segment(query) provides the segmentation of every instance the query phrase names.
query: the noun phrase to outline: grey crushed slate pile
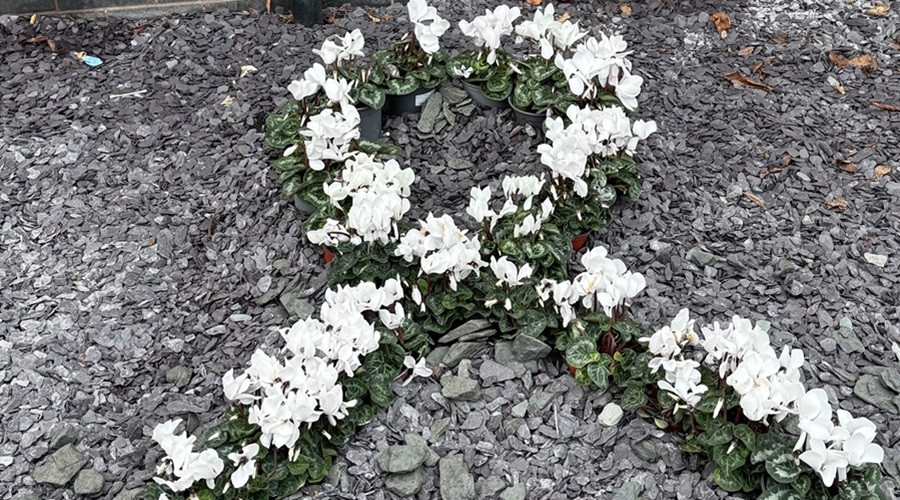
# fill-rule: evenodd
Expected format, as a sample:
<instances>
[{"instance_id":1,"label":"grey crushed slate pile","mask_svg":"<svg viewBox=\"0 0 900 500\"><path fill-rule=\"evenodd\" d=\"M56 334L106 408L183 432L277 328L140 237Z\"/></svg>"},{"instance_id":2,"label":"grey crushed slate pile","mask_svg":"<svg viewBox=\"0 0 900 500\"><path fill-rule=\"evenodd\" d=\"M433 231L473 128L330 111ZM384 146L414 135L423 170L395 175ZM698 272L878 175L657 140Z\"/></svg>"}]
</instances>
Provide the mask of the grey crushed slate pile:
<instances>
[{"instance_id":1,"label":"grey crushed slate pile","mask_svg":"<svg viewBox=\"0 0 900 500\"><path fill-rule=\"evenodd\" d=\"M220 374L243 365L257 345L278 345L275 329L312 310L325 282L319 250L305 244L294 207L281 200L262 140L265 116L287 101L285 86L314 60L310 50L328 35L360 27L370 43L384 44L406 27L403 6L369 9L383 20L374 24L363 9L349 8L335 25L312 30L283 23L277 16L221 12L151 20L148 25L116 20L0 19L0 397L5 432L0 442L0 490L24 497L56 499L101 488L98 497L128 499L150 478L162 452L148 439L153 425L172 417L182 417L193 432L221 415ZM626 36L636 71L645 78L639 116L657 120L661 130L637 151L645 188L639 201L620 205L610 232L594 237L648 278L648 291L633 304L638 319L657 326L686 305L708 322L735 313L770 321L773 342L805 348L810 385L823 384L845 409L873 418L882 434L888 490L898 483L897 415L900 387L894 343L900 343L899 273L900 113L873 108L872 101L898 105L896 11L885 18L867 17L858 3L730 1L632 2L632 16L622 16L618 2L564 4L575 20ZM514 498L724 498L694 459L679 452L676 439L629 415L612 427L597 423L616 395L580 388L543 345L505 341L492 345L478 328L432 353L436 378L396 386L397 400L347 445L328 482L304 491L333 498L383 498L416 490L418 498L466 496ZM465 103L441 103L441 115L423 124L413 115L388 119L385 132L417 174L412 215L463 212L471 186L497 183L505 175L540 171L534 150L540 139L531 129L515 126L507 111L476 110L466 117ZM423 439L428 449L423 463L409 472L385 473L377 457L401 443L420 452ZM435 5L455 26L443 39L452 49L464 46L455 21L482 13L486 2L439 2ZM736 87L721 76L739 70L750 76L754 66L766 60L768 92ZM835 69L826 55L831 50L849 57L865 52L875 56L879 70ZM724 41L713 29L707 14L722 10L735 22ZM105 61L92 70L66 54L82 50ZM839 215L821 207L835 198L847 199L847 210ZM25 39L45 35L56 41L57 53ZM855 174L837 169L842 160L855 163ZM893 169L880 180L874 174L879 164ZM847 94L834 90L827 78L838 78ZM240 79L243 64L259 69Z\"/></svg>"}]
</instances>

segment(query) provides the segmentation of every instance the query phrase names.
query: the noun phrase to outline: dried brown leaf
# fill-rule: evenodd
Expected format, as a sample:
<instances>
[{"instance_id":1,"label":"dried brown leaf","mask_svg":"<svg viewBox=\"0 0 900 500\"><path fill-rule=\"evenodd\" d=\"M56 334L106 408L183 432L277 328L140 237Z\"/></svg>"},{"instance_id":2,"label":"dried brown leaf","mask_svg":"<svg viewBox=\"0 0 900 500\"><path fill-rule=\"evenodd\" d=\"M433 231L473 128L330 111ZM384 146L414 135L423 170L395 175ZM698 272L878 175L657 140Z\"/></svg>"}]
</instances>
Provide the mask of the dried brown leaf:
<instances>
[{"instance_id":1,"label":"dried brown leaf","mask_svg":"<svg viewBox=\"0 0 900 500\"><path fill-rule=\"evenodd\" d=\"M760 179L764 179L770 175L773 174L781 172L783 169L778 167L774 167L759 174Z\"/></svg>"},{"instance_id":2,"label":"dried brown leaf","mask_svg":"<svg viewBox=\"0 0 900 500\"><path fill-rule=\"evenodd\" d=\"M891 172L891 167L884 165L879 165L875 167L874 172L876 179L880 179Z\"/></svg>"},{"instance_id":3,"label":"dried brown leaf","mask_svg":"<svg viewBox=\"0 0 900 500\"><path fill-rule=\"evenodd\" d=\"M875 6L867 10L866 9L866 14L873 16L882 17L886 17L891 8L891 4L883 2L876 2Z\"/></svg>"},{"instance_id":4,"label":"dried brown leaf","mask_svg":"<svg viewBox=\"0 0 900 500\"><path fill-rule=\"evenodd\" d=\"M762 208L765 209L765 204L763 200L759 197L749 192L744 191L746 192L743 192L743 196L744 196L752 201Z\"/></svg>"},{"instance_id":5,"label":"dried brown leaf","mask_svg":"<svg viewBox=\"0 0 900 500\"><path fill-rule=\"evenodd\" d=\"M851 173L855 173L857 168L855 163L845 160L838 160L838 168L846 172Z\"/></svg>"},{"instance_id":6,"label":"dried brown leaf","mask_svg":"<svg viewBox=\"0 0 900 500\"><path fill-rule=\"evenodd\" d=\"M377 23L381 22L381 18L378 17L372 14L372 12L368 11L366 13L367 15L373 23Z\"/></svg>"},{"instance_id":7,"label":"dried brown leaf","mask_svg":"<svg viewBox=\"0 0 900 500\"><path fill-rule=\"evenodd\" d=\"M570 19L571 17L569 13L570 12L564 12L557 20L557 22L562 23Z\"/></svg>"},{"instance_id":8,"label":"dried brown leaf","mask_svg":"<svg viewBox=\"0 0 900 500\"><path fill-rule=\"evenodd\" d=\"M541 5L542 1L543 0L525 0L526 3L533 6L537 6Z\"/></svg>"},{"instance_id":9,"label":"dried brown leaf","mask_svg":"<svg viewBox=\"0 0 900 500\"><path fill-rule=\"evenodd\" d=\"M770 91L774 88L755 80L750 79L739 71L737 71L724 75L724 78L732 82L737 83L749 88L762 89L760 90Z\"/></svg>"},{"instance_id":10,"label":"dried brown leaf","mask_svg":"<svg viewBox=\"0 0 900 500\"><path fill-rule=\"evenodd\" d=\"M865 54L849 59L841 55L834 52L829 52L828 56L837 69L843 69L849 66L858 67L869 71L877 69L877 64L874 58L870 54Z\"/></svg>"},{"instance_id":11,"label":"dried brown leaf","mask_svg":"<svg viewBox=\"0 0 900 500\"><path fill-rule=\"evenodd\" d=\"M826 202L823 206L826 210L832 211L836 213L843 213L848 207L847 201L843 198L837 198Z\"/></svg>"},{"instance_id":12,"label":"dried brown leaf","mask_svg":"<svg viewBox=\"0 0 900 500\"><path fill-rule=\"evenodd\" d=\"M751 46L747 46L739 50L738 53L739 56L747 56L753 53L754 49L755 48Z\"/></svg>"},{"instance_id":13,"label":"dried brown leaf","mask_svg":"<svg viewBox=\"0 0 900 500\"><path fill-rule=\"evenodd\" d=\"M709 21L714 23L716 29L719 33L722 38L727 38L727 30L732 27L732 23L728 15L723 12L717 12L709 16Z\"/></svg>"},{"instance_id":14,"label":"dried brown leaf","mask_svg":"<svg viewBox=\"0 0 900 500\"><path fill-rule=\"evenodd\" d=\"M623 14L630 17L632 14L632 8L626 3L624 3L620 5L620 9Z\"/></svg>"},{"instance_id":15,"label":"dried brown leaf","mask_svg":"<svg viewBox=\"0 0 900 500\"><path fill-rule=\"evenodd\" d=\"M872 106L889 111L900 111L900 106L891 105L879 102L874 102L873 101Z\"/></svg>"}]
</instances>

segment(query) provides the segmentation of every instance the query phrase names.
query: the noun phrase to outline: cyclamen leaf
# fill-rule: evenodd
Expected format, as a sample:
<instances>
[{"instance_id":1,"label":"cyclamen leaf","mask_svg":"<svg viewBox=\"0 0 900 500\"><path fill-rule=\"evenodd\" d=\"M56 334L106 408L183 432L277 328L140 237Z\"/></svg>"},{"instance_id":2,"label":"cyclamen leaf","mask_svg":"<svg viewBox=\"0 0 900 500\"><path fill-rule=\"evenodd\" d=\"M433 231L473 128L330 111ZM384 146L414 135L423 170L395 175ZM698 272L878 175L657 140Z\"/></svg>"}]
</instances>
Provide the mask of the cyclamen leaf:
<instances>
[{"instance_id":1,"label":"cyclamen leaf","mask_svg":"<svg viewBox=\"0 0 900 500\"><path fill-rule=\"evenodd\" d=\"M630 411L638 408L644 405L649 401L643 386L632 386L625 390L621 400L621 408L626 411Z\"/></svg>"},{"instance_id":2,"label":"cyclamen leaf","mask_svg":"<svg viewBox=\"0 0 900 500\"><path fill-rule=\"evenodd\" d=\"M756 500L802 500L803 496L798 491L787 485L776 483L771 483L766 489Z\"/></svg>"},{"instance_id":3,"label":"cyclamen leaf","mask_svg":"<svg viewBox=\"0 0 900 500\"><path fill-rule=\"evenodd\" d=\"M306 473L309 467L309 461L305 456L301 454L297 459L291 462L287 462L287 467L290 473L295 476L305 476Z\"/></svg>"},{"instance_id":4,"label":"cyclamen leaf","mask_svg":"<svg viewBox=\"0 0 900 500\"><path fill-rule=\"evenodd\" d=\"M810 489L812 481L808 475L800 475L792 484L793 488L803 495L805 495Z\"/></svg>"},{"instance_id":5,"label":"cyclamen leaf","mask_svg":"<svg viewBox=\"0 0 900 500\"><path fill-rule=\"evenodd\" d=\"M594 340L586 337L579 337L572 342L568 347L566 351L566 359L569 364L576 368L581 368L593 361L597 361L599 354Z\"/></svg>"},{"instance_id":6,"label":"cyclamen leaf","mask_svg":"<svg viewBox=\"0 0 900 500\"><path fill-rule=\"evenodd\" d=\"M601 363L597 362L587 364L585 368L591 380L601 391L607 389L609 384L609 377L610 373L608 368Z\"/></svg>"},{"instance_id":7,"label":"cyclamen leaf","mask_svg":"<svg viewBox=\"0 0 900 500\"><path fill-rule=\"evenodd\" d=\"M729 492L736 492L741 490L743 485L739 472L735 471L728 472L721 468L716 468L713 474L713 479L720 487Z\"/></svg>"},{"instance_id":8,"label":"cyclamen leaf","mask_svg":"<svg viewBox=\"0 0 900 500\"><path fill-rule=\"evenodd\" d=\"M780 483L787 484L791 483L799 476L802 471L795 461L793 456L790 452L773 457L765 462L766 470L773 479Z\"/></svg>"},{"instance_id":9,"label":"cyclamen leaf","mask_svg":"<svg viewBox=\"0 0 900 500\"><path fill-rule=\"evenodd\" d=\"M732 435L731 424L726 424L714 429L703 433L701 437L708 446L716 446L730 443L732 439Z\"/></svg>"},{"instance_id":10,"label":"cyclamen leaf","mask_svg":"<svg viewBox=\"0 0 900 500\"><path fill-rule=\"evenodd\" d=\"M771 432L764 434L760 434L756 436L756 440L755 447L751 456L751 463L759 463L790 452L790 445L784 442L782 437L776 435Z\"/></svg>"},{"instance_id":11,"label":"cyclamen leaf","mask_svg":"<svg viewBox=\"0 0 900 500\"><path fill-rule=\"evenodd\" d=\"M734 438L735 437L745 444L748 449L753 450L755 449L756 439L756 434L747 424L738 424L733 429Z\"/></svg>"}]
</instances>

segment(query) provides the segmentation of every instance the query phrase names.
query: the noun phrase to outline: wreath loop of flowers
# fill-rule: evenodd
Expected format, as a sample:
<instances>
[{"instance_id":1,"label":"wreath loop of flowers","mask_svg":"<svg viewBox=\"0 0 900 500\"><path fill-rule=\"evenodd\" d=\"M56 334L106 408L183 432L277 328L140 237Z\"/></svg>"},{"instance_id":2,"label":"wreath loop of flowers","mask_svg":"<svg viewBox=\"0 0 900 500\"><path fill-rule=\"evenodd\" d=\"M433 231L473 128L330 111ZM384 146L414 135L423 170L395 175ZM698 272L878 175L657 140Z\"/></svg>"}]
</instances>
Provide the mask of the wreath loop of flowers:
<instances>
[{"instance_id":1,"label":"wreath loop of flowers","mask_svg":"<svg viewBox=\"0 0 900 500\"><path fill-rule=\"evenodd\" d=\"M152 437L166 453L149 498L282 498L326 477L338 447L393 399L391 383L399 377L431 376L424 359L433 337L474 318L490 320L500 331L552 340L579 383L606 389L612 382L621 392L620 406L686 437L681 448L714 461L713 480L726 491L760 492L759 499L883 498L878 464L884 459L873 422L837 409L837 424L825 390L807 389L801 379L804 352L785 346L779 354L770 344L767 330L741 317L697 328L687 309L651 334L627 316L629 301L644 290L647 281L599 245L581 254L582 271L570 279L572 239L610 224L610 207L622 194L635 199L641 187L632 157L638 143L656 130L655 122L631 121L626 112L636 109L642 78L632 74L625 40L619 36L592 37L571 21L557 18L550 4L514 27L521 10L502 5L458 26L477 48L448 59L438 42L450 24L423 0L411 0L407 6L414 30L389 49L374 53L370 67L358 64L365 42L357 29L313 51L323 58L287 87L296 100L267 121L267 144L284 152L275 163L286 197L298 196L314 207L306 223L310 243L326 246L339 257L329 267L329 285L317 319L308 317L281 331L286 346L277 356L258 349L242 375L230 370L223 376L224 395L232 404L222 421L203 436L204 451L194 451L197 438L178 432L180 419L159 424ZM547 174L502 179L503 202L495 203L491 187L472 188L466 212L480 228L474 233L458 227L451 215L429 215L409 229L404 221L415 174L392 158L394 147L360 139L358 104L380 109L389 97L437 87L452 75L478 86L485 97L546 114L544 129L547 142L536 148ZM501 38L514 32L535 43L540 53L520 61L501 49ZM796 418L800 436L789 438L780 422Z\"/></svg>"}]
</instances>

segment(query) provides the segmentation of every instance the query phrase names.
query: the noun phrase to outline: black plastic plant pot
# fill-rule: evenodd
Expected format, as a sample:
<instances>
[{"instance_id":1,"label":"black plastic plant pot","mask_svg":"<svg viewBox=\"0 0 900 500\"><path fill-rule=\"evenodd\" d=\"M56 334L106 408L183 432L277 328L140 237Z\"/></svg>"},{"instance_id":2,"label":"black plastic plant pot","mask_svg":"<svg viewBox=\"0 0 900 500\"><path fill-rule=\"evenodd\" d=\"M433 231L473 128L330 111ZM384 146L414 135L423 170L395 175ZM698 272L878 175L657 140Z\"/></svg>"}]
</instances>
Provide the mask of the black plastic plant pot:
<instances>
[{"instance_id":1,"label":"black plastic plant pot","mask_svg":"<svg viewBox=\"0 0 900 500\"><path fill-rule=\"evenodd\" d=\"M376 141L381 137L382 121L382 110L373 108L366 106L357 107L360 118L360 138L372 141Z\"/></svg>"},{"instance_id":2,"label":"black plastic plant pot","mask_svg":"<svg viewBox=\"0 0 900 500\"><path fill-rule=\"evenodd\" d=\"M483 107L501 109L506 109L510 107L509 100L495 100L485 96L481 90L480 85L462 81L462 85L469 96L474 102Z\"/></svg>"},{"instance_id":3,"label":"black plastic plant pot","mask_svg":"<svg viewBox=\"0 0 900 500\"><path fill-rule=\"evenodd\" d=\"M528 124L532 125L536 130L541 131L544 122L546 118L546 113L535 113L522 110L516 107L512 99L512 95L508 99L509 104L513 111L516 122L523 125Z\"/></svg>"},{"instance_id":4,"label":"black plastic plant pot","mask_svg":"<svg viewBox=\"0 0 900 500\"><path fill-rule=\"evenodd\" d=\"M294 23L310 27L315 25L322 24L323 19L322 8L322 0L291 0L291 6Z\"/></svg>"},{"instance_id":5,"label":"black plastic plant pot","mask_svg":"<svg viewBox=\"0 0 900 500\"><path fill-rule=\"evenodd\" d=\"M390 95L386 96L386 110L389 115L399 115L407 113L416 113L420 112L422 107L427 99L437 90L435 89L427 89L420 87L410 93L403 95Z\"/></svg>"}]
</instances>

